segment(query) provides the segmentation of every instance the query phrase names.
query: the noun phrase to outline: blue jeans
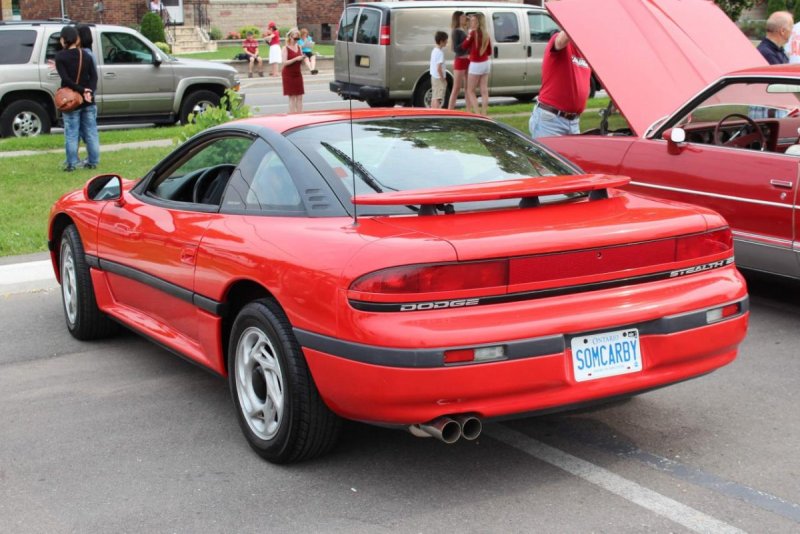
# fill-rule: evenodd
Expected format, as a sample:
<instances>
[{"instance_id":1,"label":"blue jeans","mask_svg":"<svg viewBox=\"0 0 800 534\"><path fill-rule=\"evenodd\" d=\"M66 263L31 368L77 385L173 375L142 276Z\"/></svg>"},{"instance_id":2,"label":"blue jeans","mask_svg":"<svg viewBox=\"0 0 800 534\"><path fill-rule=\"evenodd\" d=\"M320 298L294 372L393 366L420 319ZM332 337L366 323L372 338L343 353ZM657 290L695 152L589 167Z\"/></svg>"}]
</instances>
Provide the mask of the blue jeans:
<instances>
[{"instance_id":1,"label":"blue jeans","mask_svg":"<svg viewBox=\"0 0 800 534\"><path fill-rule=\"evenodd\" d=\"M79 141L82 137L86 144L88 155L87 163L91 165L97 165L99 161L100 146L96 120L97 114L97 105L90 105L73 111L62 114L64 125L65 137L66 163L68 167L76 167L79 162L78 151Z\"/></svg>"},{"instance_id":2,"label":"blue jeans","mask_svg":"<svg viewBox=\"0 0 800 534\"><path fill-rule=\"evenodd\" d=\"M539 137L575 134L579 134L579 117L573 120L569 120L542 109L537 104L533 110L529 122L529 127L531 138L535 139Z\"/></svg>"}]
</instances>

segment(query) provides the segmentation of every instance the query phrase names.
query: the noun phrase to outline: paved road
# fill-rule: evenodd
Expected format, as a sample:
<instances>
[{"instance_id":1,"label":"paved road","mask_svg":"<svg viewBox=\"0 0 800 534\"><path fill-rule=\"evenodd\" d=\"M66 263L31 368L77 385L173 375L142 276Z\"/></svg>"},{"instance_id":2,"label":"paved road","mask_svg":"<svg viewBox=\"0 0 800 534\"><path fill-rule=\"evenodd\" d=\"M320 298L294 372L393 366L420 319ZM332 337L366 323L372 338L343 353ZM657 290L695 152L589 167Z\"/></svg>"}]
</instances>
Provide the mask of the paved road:
<instances>
[{"instance_id":1,"label":"paved road","mask_svg":"<svg viewBox=\"0 0 800 534\"><path fill-rule=\"evenodd\" d=\"M21 268L0 264L0 532L422 532L722 532L787 533L800 531L800 434L796 392L800 381L798 284L753 277L751 330L735 363L707 376L600 409L488 425L479 441L449 446L396 431L350 423L335 453L316 461L282 468L265 463L249 450L237 426L225 382L130 333L104 342L84 343L73 340L64 328L59 295L42 261L32 261Z\"/></svg>"},{"instance_id":2,"label":"paved road","mask_svg":"<svg viewBox=\"0 0 800 534\"><path fill-rule=\"evenodd\" d=\"M246 95L246 103L251 106L252 113L256 115L279 113L284 113L288 111L288 99L282 93L282 87L280 78L255 78L242 80L242 90ZM354 109L369 107L364 103L356 100L350 101L345 100L329 90L329 82L333 80L333 71L321 71L318 75L314 76L306 74L304 78L304 111L314 111L330 109L347 109L351 103ZM517 103L516 99L505 97L490 98L490 102L494 105L508 103ZM459 100L459 107L463 109L464 101Z\"/></svg>"}]
</instances>

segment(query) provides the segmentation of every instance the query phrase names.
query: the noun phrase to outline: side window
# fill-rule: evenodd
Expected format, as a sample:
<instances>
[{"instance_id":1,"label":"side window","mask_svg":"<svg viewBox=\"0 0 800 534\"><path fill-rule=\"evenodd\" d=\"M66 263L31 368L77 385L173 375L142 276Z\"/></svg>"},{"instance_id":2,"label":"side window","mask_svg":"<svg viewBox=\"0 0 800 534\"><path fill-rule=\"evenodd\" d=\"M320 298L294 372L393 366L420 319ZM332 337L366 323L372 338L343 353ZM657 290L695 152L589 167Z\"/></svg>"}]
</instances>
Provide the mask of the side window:
<instances>
[{"instance_id":1,"label":"side window","mask_svg":"<svg viewBox=\"0 0 800 534\"><path fill-rule=\"evenodd\" d=\"M153 52L140 39L130 34L125 33L103 32L101 36L101 44L102 48L101 52L105 64L152 64L153 60Z\"/></svg>"},{"instance_id":2,"label":"side window","mask_svg":"<svg viewBox=\"0 0 800 534\"><path fill-rule=\"evenodd\" d=\"M337 38L337 40L342 41L352 42L356 20L359 10L358 8L347 8L343 14L339 24L339 28Z\"/></svg>"},{"instance_id":3,"label":"side window","mask_svg":"<svg viewBox=\"0 0 800 534\"><path fill-rule=\"evenodd\" d=\"M47 42L45 60L54 60L56 55L62 48L60 41L60 32L56 32L51 34Z\"/></svg>"},{"instance_id":4,"label":"side window","mask_svg":"<svg viewBox=\"0 0 800 534\"><path fill-rule=\"evenodd\" d=\"M0 54L0 64L24 64L29 62L31 57L37 34L36 30L4 30L0 32L0 50L3 50Z\"/></svg>"},{"instance_id":5,"label":"side window","mask_svg":"<svg viewBox=\"0 0 800 534\"><path fill-rule=\"evenodd\" d=\"M369 9L363 9L358 19L358 27L356 37L356 43L375 44L379 44L380 21L381 15L380 11Z\"/></svg>"},{"instance_id":6,"label":"side window","mask_svg":"<svg viewBox=\"0 0 800 534\"><path fill-rule=\"evenodd\" d=\"M547 43L554 32L560 30L557 24L546 14L537 12L528 12L529 25L530 29L530 36L531 42Z\"/></svg>"},{"instance_id":7,"label":"side window","mask_svg":"<svg viewBox=\"0 0 800 534\"><path fill-rule=\"evenodd\" d=\"M214 139L191 149L186 156L166 170L149 184L146 194L159 199L182 202L219 205L224 191L227 184L252 142L251 138L237 137L227 137Z\"/></svg>"},{"instance_id":8,"label":"side window","mask_svg":"<svg viewBox=\"0 0 800 534\"><path fill-rule=\"evenodd\" d=\"M250 180L245 179L241 174L237 175L231 183L225 195L223 206L227 208L265 213L275 212L281 214L291 212L300 212L304 210L300 196L288 170L283 161L272 148L265 144L258 147L258 152L261 158Z\"/></svg>"},{"instance_id":9,"label":"side window","mask_svg":"<svg viewBox=\"0 0 800 534\"><path fill-rule=\"evenodd\" d=\"M500 43L511 43L520 41L520 35L518 22L516 14L512 12L501 12L492 14L495 42Z\"/></svg>"}]
</instances>

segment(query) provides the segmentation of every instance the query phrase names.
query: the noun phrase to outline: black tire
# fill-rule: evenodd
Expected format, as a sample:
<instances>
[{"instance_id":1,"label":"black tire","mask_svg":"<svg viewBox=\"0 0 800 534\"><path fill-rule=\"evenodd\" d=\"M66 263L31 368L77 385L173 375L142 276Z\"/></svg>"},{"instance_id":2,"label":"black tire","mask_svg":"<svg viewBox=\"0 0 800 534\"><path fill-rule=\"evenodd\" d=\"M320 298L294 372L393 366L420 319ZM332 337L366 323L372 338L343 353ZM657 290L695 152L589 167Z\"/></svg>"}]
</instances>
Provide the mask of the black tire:
<instances>
[{"instance_id":1,"label":"black tire","mask_svg":"<svg viewBox=\"0 0 800 534\"><path fill-rule=\"evenodd\" d=\"M196 90L185 96L180 111L180 122L185 125L189 123L189 115L193 113L197 114L206 108L218 106L220 102L220 96L209 90Z\"/></svg>"},{"instance_id":2,"label":"black tire","mask_svg":"<svg viewBox=\"0 0 800 534\"><path fill-rule=\"evenodd\" d=\"M0 116L0 134L3 137L21 137L34 136L49 133L51 129L51 119L49 114L43 105L36 101L32 100L17 100L12 102L5 108Z\"/></svg>"},{"instance_id":3,"label":"black tire","mask_svg":"<svg viewBox=\"0 0 800 534\"><path fill-rule=\"evenodd\" d=\"M432 84L430 76L427 76L420 81L414 92L413 99L413 107L421 107L430 108L431 97L432 93Z\"/></svg>"},{"instance_id":4,"label":"black tire","mask_svg":"<svg viewBox=\"0 0 800 534\"><path fill-rule=\"evenodd\" d=\"M534 94L530 94L528 95L515 95L515 98L518 102L523 103L528 103L532 102L536 95Z\"/></svg>"},{"instance_id":5,"label":"black tire","mask_svg":"<svg viewBox=\"0 0 800 534\"><path fill-rule=\"evenodd\" d=\"M64 230L61 239L59 250L59 268L60 272L62 301L67 327L72 336L80 340L91 340L107 337L117 332L120 327L98 308L93 286L80 235L74 225L69 225Z\"/></svg>"},{"instance_id":6,"label":"black tire","mask_svg":"<svg viewBox=\"0 0 800 534\"><path fill-rule=\"evenodd\" d=\"M277 303L269 298L248 303L240 312L234 322L229 345L228 358L229 385L239 424L249 444L255 452L272 463L283 464L306 460L325 454L336 444L341 428L341 421L323 402L311 376L301 349L293 334L290 323Z\"/></svg>"}]
</instances>

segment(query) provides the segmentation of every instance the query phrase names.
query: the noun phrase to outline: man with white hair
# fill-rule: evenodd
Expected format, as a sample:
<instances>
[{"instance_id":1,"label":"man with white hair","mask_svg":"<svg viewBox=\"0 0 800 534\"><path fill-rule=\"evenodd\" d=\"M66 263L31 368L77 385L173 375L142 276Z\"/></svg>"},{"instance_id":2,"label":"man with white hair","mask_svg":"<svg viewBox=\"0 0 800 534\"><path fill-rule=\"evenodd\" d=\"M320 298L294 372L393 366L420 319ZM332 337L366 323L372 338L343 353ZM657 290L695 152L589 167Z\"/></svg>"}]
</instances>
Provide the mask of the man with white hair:
<instances>
[{"instance_id":1,"label":"man with white hair","mask_svg":"<svg viewBox=\"0 0 800 534\"><path fill-rule=\"evenodd\" d=\"M792 14L785 11L778 11L771 14L766 23L766 35L757 47L759 51L769 64L784 64L789 62L789 59L785 52L783 47L787 44L791 35L794 23Z\"/></svg>"}]
</instances>

